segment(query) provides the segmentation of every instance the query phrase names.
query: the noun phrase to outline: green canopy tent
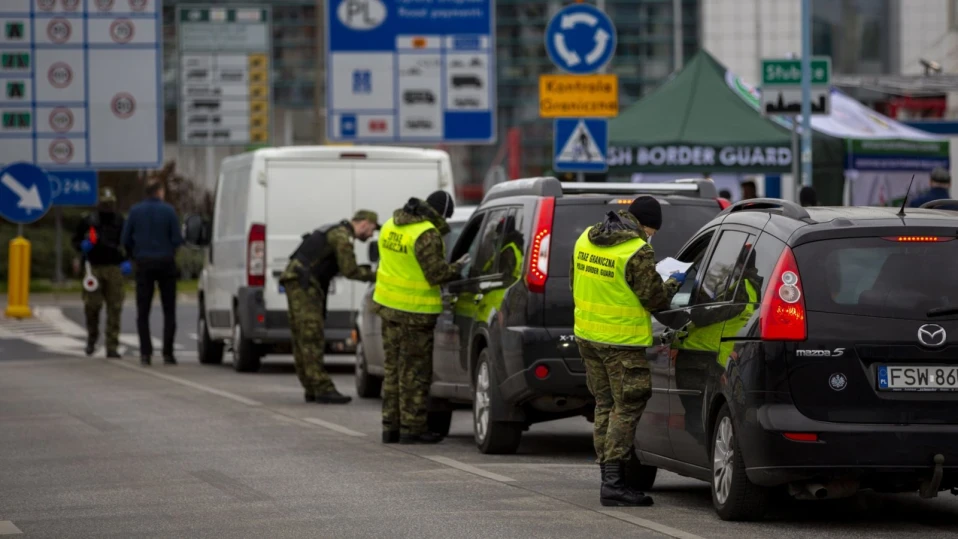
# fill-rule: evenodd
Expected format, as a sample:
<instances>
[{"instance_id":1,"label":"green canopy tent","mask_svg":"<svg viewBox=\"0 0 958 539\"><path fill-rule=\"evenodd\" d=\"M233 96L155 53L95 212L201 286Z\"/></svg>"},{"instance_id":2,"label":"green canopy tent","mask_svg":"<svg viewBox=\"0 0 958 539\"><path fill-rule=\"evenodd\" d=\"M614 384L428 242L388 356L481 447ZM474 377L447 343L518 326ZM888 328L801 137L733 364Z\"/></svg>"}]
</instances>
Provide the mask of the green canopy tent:
<instances>
[{"instance_id":1,"label":"green canopy tent","mask_svg":"<svg viewBox=\"0 0 958 539\"><path fill-rule=\"evenodd\" d=\"M737 78L708 53L701 50L684 68L652 93L632 105L609 123L609 176L626 176L636 172L651 173L696 173L781 174L790 172L793 158L791 133L785 123L761 116L746 100L748 89L734 84ZM816 133L813 148L816 169L841 170L844 156L843 140ZM841 187L839 183L838 194L840 201Z\"/></svg>"}]
</instances>

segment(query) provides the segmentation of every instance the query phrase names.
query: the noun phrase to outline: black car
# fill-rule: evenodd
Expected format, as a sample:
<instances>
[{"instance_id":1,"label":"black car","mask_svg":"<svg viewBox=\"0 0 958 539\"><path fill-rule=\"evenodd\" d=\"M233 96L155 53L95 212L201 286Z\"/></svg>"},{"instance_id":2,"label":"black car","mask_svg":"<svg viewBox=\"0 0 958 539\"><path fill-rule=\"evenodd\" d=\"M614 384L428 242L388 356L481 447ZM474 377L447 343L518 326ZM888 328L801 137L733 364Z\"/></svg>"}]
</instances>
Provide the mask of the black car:
<instances>
[{"instance_id":1,"label":"black car","mask_svg":"<svg viewBox=\"0 0 958 539\"><path fill-rule=\"evenodd\" d=\"M592 416L595 404L587 387L585 370L573 339L573 300L569 285L569 270L574 243L585 229L602 220L607 211L625 209L639 193L655 194L663 206L664 226L655 237L654 246L658 258L674 256L682 244L723 209L713 183L706 181L661 184L563 183L552 177L510 181L494 186L464 228L449 257L454 260L469 252L473 261L464 270L463 279L445 286L446 300L435 331L434 380L430 392L433 407L472 404L475 441L482 453L514 453L523 433L531 424L574 416Z\"/></svg>"},{"instance_id":2,"label":"black car","mask_svg":"<svg viewBox=\"0 0 958 539\"><path fill-rule=\"evenodd\" d=\"M754 199L731 205L687 242L676 258L693 263L670 311L656 313L656 342L647 355L652 372L653 394L636 432L637 461L631 467L631 479L638 488L652 488L657 467L711 482L714 507L724 520L744 520L762 517L775 489L803 499L844 498L866 488L884 492L919 492L922 497L934 497L940 490L958 489L958 279L958 225L952 211L926 209L802 207L782 200Z\"/></svg>"}]
</instances>

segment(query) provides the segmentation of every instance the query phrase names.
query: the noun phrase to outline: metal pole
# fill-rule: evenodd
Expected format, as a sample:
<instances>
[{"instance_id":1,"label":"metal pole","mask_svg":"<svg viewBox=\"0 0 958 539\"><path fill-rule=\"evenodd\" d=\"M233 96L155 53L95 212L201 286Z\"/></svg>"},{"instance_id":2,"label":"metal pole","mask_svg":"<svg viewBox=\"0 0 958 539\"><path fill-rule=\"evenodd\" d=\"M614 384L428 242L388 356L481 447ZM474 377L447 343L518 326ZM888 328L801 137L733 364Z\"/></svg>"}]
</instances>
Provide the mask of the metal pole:
<instances>
[{"instance_id":1,"label":"metal pole","mask_svg":"<svg viewBox=\"0 0 958 539\"><path fill-rule=\"evenodd\" d=\"M802 119L802 150L801 154L802 168L802 186L812 186L812 141L811 116L811 0L802 0L801 4L802 34L802 57L801 61L802 71L801 83L802 97L801 107Z\"/></svg>"},{"instance_id":2,"label":"metal pole","mask_svg":"<svg viewBox=\"0 0 958 539\"><path fill-rule=\"evenodd\" d=\"M596 6L600 11L605 12L606 8L606 0L596 0ZM585 182L585 172L578 172L576 177L576 181L580 183ZM607 70L605 66L598 71L601 73L605 73Z\"/></svg>"},{"instance_id":3,"label":"metal pole","mask_svg":"<svg viewBox=\"0 0 958 539\"><path fill-rule=\"evenodd\" d=\"M795 186L800 184L801 173L799 157L800 144L798 132L799 116L795 116L791 118L792 120L791 146L792 154L792 185Z\"/></svg>"},{"instance_id":4,"label":"metal pole","mask_svg":"<svg viewBox=\"0 0 958 539\"><path fill-rule=\"evenodd\" d=\"M17 232L18 237L22 237L23 235L23 226L22 224L18 224L18 234Z\"/></svg>"},{"instance_id":5,"label":"metal pole","mask_svg":"<svg viewBox=\"0 0 958 539\"><path fill-rule=\"evenodd\" d=\"M317 24L317 47L314 94L315 98L314 102L316 125L314 126L316 143L320 145L326 143L327 127L326 95L325 58L326 51L325 46L326 33L325 22L325 0L316 0Z\"/></svg>"},{"instance_id":6,"label":"metal pole","mask_svg":"<svg viewBox=\"0 0 958 539\"><path fill-rule=\"evenodd\" d=\"M217 184L215 160L215 150L213 146L206 146L206 154L205 158L206 176L204 185L209 185L216 186Z\"/></svg>"},{"instance_id":7,"label":"metal pole","mask_svg":"<svg viewBox=\"0 0 958 539\"><path fill-rule=\"evenodd\" d=\"M673 41L674 67L675 71L682 69L684 62L684 42L683 29L682 4L681 0L672 0L673 20Z\"/></svg>"},{"instance_id":8,"label":"metal pole","mask_svg":"<svg viewBox=\"0 0 958 539\"><path fill-rule=\"evenodd\" d=\"M293 128L294 117L292 109L286 109L284 116L284 142L283 142L285 146L292 146L293 144L294 129Z\"/></svg>"},{"instance_id":9,"label":"metal pole","mask_svg":"<svg viewBox=\"0 0 958 539\"><path fill-rule=\"evenodd\" d=\"M55 227L55 265L54 282L58 285L63 284L64 280L63 270L62 229L62 208L58 206L54 207Z\"/></svg>"}]
</instances>

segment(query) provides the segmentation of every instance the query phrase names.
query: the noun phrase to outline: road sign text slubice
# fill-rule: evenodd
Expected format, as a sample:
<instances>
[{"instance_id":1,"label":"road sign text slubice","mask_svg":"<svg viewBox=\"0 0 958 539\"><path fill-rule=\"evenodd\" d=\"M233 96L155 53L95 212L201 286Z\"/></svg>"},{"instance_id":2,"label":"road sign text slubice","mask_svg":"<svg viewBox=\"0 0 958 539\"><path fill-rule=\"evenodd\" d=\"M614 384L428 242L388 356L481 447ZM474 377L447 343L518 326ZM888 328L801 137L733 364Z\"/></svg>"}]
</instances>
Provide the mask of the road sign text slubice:
<instances>
[{"instance_id":1,"label":"road sign text slubice","mask_svg":"<svg viewBox=\"0 0 958 539\"><path fill-rule=\"evenodd\" d=\"M802 73L800 60L787 60L783 61L767 61L763 62L762 85L794 85L801 84ZM811 85L824 85L829 83L830 75L828 61L815 59L811 63Z\"/></svg>"}]
</instances>

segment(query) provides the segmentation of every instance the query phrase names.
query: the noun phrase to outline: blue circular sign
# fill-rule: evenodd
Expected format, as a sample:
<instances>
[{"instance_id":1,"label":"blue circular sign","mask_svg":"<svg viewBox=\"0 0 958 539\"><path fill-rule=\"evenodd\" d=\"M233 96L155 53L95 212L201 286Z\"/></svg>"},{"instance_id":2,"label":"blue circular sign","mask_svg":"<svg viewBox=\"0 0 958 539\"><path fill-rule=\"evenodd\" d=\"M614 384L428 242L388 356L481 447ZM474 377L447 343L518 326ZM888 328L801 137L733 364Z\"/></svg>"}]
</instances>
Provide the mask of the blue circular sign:
<instances>
[{"instance_id":1,"label":"blue circular sign","mask_svg":"<svg viewBox=\"0 0 958 539\"><path fill-rule=\"evenodd\" d=\"M601 70L611 59L615 52L617 41L616 30L610 18L595 6L583 3L569 5L561 10L550 20L545 33L545 43L547 52L552 62L561 69L572 74L593 74Z\"/></svg>"},{"instance_id":2,"label":"blue circular sign","mask_svg":"<svg viewBox=\"0 0 958 539\"><path fill-rule=\"evenodd\" d=\"M33 223L43 217L49 209L52 203L51 185L47 172L29 163L14 163L0 170L0 216L14 223L21 224Z\"/></svg>"}]
</instances>

